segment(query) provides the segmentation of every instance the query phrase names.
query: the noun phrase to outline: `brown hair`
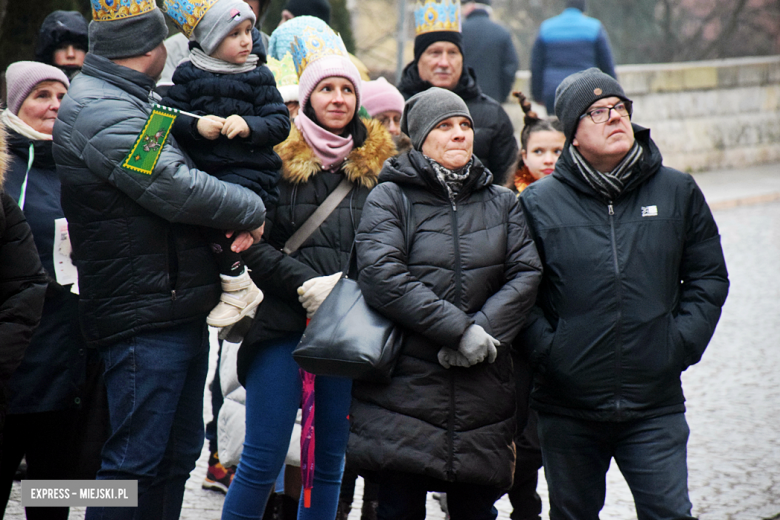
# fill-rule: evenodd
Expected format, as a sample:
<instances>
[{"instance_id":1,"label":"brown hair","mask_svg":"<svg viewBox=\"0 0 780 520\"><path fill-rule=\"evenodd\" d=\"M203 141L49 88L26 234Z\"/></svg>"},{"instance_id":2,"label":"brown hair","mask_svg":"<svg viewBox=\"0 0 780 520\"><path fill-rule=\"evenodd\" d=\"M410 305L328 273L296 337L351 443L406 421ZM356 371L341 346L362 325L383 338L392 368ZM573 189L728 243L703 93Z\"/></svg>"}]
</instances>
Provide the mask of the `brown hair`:
<instances>
[{"instance_id":1,"label":"brown hair","mask_svg":"<svg viewBox=\"0 0 780 520\"><path fill-rule=\"evenodd\" d=\"M516 91L511 94L516 97L524 112L524 126L520 135L521 147L521 151L527 149L527 146L530 134L542 131L553 131L563 133L561 122L556 117L540 118L532 109L531 104L523 93L519 91Z\"/></svg>"}]
</instances>

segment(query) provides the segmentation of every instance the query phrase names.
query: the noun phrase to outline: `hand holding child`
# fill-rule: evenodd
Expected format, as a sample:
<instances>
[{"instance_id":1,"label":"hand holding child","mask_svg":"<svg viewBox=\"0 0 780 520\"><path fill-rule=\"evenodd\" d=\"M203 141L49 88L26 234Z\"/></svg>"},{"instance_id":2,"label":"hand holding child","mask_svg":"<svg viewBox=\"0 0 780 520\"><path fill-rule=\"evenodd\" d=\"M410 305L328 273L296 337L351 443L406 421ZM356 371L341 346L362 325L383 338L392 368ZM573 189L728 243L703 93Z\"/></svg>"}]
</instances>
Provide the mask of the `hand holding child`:
<instances>
[{"instance_id":1,"label":"hand holding child","mask_svg":"<svg viewBox=\"0 0 780 520\"><path fill-rule=\"evenodd\" d=\"M250 133L250 130L245 120L240 116L234 114L225 119L224 125L222 128L221 133L231 139L237 136L244 138L248 137Z\"/></svg>"},{"instance_id":2,"label":"hand holding child","mask_svg":"<svg viewBox=\"0 0 780 520\"><path fill-rule=\"evenodd\" d=\"M199 119L197 123L197 129L201 136L210 140L215 140L223 130L225 119L212 115L206 115Z\"/></svg>"}]
</instances>

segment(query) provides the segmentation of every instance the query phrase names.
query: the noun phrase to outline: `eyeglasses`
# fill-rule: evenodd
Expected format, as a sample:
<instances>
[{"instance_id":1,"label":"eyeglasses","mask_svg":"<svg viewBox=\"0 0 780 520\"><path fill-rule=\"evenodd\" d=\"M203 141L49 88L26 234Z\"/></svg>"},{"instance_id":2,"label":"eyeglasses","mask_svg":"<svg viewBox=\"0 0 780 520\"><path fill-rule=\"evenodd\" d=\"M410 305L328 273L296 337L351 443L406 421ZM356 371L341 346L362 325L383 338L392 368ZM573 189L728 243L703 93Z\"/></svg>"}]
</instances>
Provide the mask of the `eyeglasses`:
<instances>
[{"instance_id":1,"label":"eyeglasses","mask_svg":"<svg viewBox=\"0 0 780 520\"><path fill-rule=\"evenodd\" d=\"M629 101L622 101L612 106L607 106L595 108L581 115L580 120L589 115L594 124L601 124L607 122L613 109L617 112L620 117L630 117L632 114L632 103Z\"/></svg>"}]
</instances>

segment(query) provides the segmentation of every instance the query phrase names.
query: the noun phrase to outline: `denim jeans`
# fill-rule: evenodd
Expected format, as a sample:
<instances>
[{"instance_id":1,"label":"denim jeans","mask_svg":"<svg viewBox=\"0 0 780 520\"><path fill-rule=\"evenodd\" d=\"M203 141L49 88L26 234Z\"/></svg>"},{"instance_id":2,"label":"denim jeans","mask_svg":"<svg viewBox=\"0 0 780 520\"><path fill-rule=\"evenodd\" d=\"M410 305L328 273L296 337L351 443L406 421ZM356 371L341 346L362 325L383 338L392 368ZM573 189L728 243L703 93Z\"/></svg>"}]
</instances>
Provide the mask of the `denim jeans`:
<instances>
[{"instance_id":1,"label":"denim jeans","mask_svg":"<svg viewBox=\"0 0 780 520\"><path fill-rule=\"evenodd\" d=\"M204 440L203 407L204 386L207 373L209 346L207 329L204 322L199 321L162 330L146 332L101 349L100 353L105 365L105 377L112 433L103 448L101 468L98 473L97 480L138 480L138 508L87 508L86 519L179 519L185 484L201 452Z\"/></svg>"},{"instance_id":2,"label":"denim jeans","mask_svg":"<svg viewBox=\"0 0 780 520\"><path fill-rule=\"evenodd\" d=\"M222 520L261 519L267 499L285 460L296 415L301 403L302 385L298 366L292 357L292 351L301 339L299 334L264 344L251 363L246 379L246 432L243 450L236 474L229 488L223 507ZM335 518L344 464L344 458L349 431L348 415L351 402L351 379L317 376L315 382L315 467L310 509L305 507L301 499L297 518L331 520Z\"/></svg>"},{"instance_id":3,"label":"denim jeans","mask_svg":"<svg viewBox=\"0 0 780 520\"><path fill-rule=\"evenodd\" d=\"M550 499L550 520L597 520L604 504L606 491L606 475L610 462L614 458L634 497L638 520L671 520L690 519L691 509L687 484L687 444L689 429L683 413L678 413L625 422L607 422L591 421L539 412L538 429Z\"/></svg>"},{"instance_id":4,"label":"denim jeans","mask_svg":"<svg viewBox=\"0 0 780 520\"><path fill-rule=\"evenodd\" d=\"M449 517L453 520L495 520L497 512L493 507L494 502L504 493L498 488L473 484L448 482L427 476L402 472L388 472L379 473L379 506L376 514L380 520L424 520L426 516L426 500L428 491L446 492Z\"/></svg>"}]
</instances>

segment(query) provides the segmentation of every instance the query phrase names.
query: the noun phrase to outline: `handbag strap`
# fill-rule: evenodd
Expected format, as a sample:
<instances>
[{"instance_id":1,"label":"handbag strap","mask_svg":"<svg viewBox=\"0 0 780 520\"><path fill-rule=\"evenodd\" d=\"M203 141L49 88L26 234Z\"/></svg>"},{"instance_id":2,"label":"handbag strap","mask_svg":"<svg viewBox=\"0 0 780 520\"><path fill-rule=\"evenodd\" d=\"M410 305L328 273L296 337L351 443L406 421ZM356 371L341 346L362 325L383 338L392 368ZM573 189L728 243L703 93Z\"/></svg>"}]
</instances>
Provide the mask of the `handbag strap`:
<instances>
[{"instance_id":1,"label":"handbag strap","mask_svg":"<svg viewBox=\"0 0 780 520\"><path fill-rule=\"evenodd\" d=\"M345 175L339 184L327 197L308 218L285 243L282 250L285 254L289 255L296 251L329 216L352 189L353 184Z\"/></svg>"}]
</instances>

